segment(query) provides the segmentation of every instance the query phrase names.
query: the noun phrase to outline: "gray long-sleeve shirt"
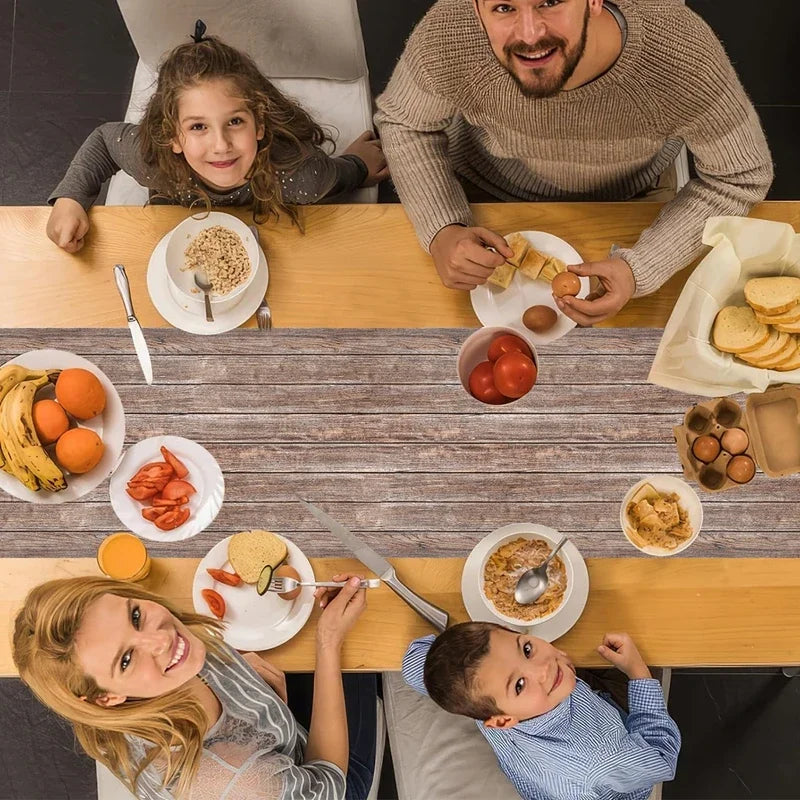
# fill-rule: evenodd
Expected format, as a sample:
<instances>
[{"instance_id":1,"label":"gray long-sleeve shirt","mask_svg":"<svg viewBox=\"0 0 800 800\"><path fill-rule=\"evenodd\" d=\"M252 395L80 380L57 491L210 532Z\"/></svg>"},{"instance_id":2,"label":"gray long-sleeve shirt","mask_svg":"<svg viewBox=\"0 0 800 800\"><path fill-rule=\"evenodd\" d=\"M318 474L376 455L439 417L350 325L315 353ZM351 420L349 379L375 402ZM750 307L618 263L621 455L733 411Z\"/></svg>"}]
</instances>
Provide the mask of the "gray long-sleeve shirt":
<instances>
[{"instance_id":1,"label":"gray long-sleeve shirt","mask_svg":"<svg viewBox=\"0 0 800 800\"><path fill-rule=\"evenodd\" d=\"M60 197L68 197L77 201L87 210L94 202L104 182L121 169L152 192L171 197L175 195L174 188L165 185L155 166L145 163L139 144L139 126L131 123L109 122L97 127L79 148L63 178L48 198L50 204ZM368 173L366 165L358 156L348 154L333 158L318 148L313 148L306 159L292 172L282 171L278 173L284 202L298 205L311 204L329 200L342 193L355 189L363 183ZM248 206L254 200L249 183L228 192L218 192L198 182L207 193L213 206ZM189 206L199 195L188 193L174 199L173 203Z\"/></svg>"}]
</instances>

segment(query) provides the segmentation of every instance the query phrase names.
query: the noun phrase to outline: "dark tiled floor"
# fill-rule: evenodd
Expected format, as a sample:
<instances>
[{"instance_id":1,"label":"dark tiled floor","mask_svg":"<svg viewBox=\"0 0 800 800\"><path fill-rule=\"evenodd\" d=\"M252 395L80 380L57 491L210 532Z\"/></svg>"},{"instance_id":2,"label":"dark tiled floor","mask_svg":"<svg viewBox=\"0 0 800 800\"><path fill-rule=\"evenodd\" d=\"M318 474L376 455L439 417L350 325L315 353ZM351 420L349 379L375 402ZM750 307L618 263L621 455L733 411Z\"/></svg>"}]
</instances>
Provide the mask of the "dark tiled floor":
<instances>
[{"instance_id":1,"label":"dark tiled floor","mask_svg":"<svg viewBox=\"0 0 800 800\"><path fill-rule=\"evenodd\" d=\"M670 695L669 710L681 729L683 742L676 780L664 786L664 798L671 800L737 800L741 798L764 800L796 800L800 795L800 761L796 755L797 721L800 710L800 679L786 679L781 673L735 675L718 671L713 673L674 676Z\"/></svg>"}]
</instances>

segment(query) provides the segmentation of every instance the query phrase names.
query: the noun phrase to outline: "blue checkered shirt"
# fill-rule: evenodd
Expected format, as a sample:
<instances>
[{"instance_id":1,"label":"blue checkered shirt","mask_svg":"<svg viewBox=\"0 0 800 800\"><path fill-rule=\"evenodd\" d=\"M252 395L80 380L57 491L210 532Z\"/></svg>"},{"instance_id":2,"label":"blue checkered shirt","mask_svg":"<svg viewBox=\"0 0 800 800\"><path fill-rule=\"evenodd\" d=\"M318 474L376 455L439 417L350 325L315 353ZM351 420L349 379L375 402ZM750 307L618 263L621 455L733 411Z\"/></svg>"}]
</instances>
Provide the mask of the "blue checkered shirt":
<instances>
[{"instance_id":1,"label":"blue checkered shirt","mask_svg":"<svg viewBox=\"0 0 800 800\"><path fill-rule=\"evenodd\" d=\"M655 784L674 777L681 740L678 728L668 714L660 684L654 679L629 681L629 714L623 716L618 709L592 691L584 681L577 679L576 687L568 698L546 714L521 722L513 728L503 730L486 727L478 720L478 728L493 748L501 768L523 798L530 800L646 800ZM402 670L406 683L426 695L423 679L425 658L435 637L431 635L411 642L403 661Z\"/></svg>"}]
</instances>

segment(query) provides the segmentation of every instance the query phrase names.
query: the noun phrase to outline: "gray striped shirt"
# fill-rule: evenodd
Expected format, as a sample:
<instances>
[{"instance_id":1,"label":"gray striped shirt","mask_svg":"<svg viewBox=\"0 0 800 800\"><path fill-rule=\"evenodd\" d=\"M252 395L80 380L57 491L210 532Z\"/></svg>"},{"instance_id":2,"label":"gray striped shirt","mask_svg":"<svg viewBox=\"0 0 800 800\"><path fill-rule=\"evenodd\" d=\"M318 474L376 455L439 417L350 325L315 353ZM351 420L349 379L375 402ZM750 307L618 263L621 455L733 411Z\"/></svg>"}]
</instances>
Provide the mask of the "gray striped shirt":
<instances>
[{"instance_id":1,"label":"gray striped shirt","mask_svg":"<svg viewBox=\"0 0 800 800\"><path fill-rule=\"evenodd\" d=\"M221 717L206 734L200 766L189 795L189 800L341 800L345 794L345 775L337 765L323 761L303 762L308 733L297 723L289 709L272 689L238 653L228 648L231 660L227 663L209 652L200 675L217 697L222 707ZM171 800L174 796L168 788L163 788L157 768L151 764L138 779L137 796L143 800ZM142 739L130 738L131 753L136 760L144 759L146 744Z\"/></svg>"}]
</instances>

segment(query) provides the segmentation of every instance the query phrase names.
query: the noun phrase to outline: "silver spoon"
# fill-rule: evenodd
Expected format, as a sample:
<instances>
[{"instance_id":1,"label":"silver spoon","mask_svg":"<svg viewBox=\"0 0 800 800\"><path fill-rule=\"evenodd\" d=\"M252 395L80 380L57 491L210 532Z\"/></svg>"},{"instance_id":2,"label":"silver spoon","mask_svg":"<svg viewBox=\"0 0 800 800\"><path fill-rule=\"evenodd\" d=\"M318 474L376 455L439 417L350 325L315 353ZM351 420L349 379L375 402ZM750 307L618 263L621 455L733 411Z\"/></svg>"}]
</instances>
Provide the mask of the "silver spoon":
<instances>
[{"instance_id":1,"label":"silver spoon","mask_svg":"<svg viewBox=\"0 0 800 800\"><path fill-rule=\"evenodd\" d=\"M568 540L564 535L547 558L542 564L523 573L518 582L514 592L514 597L517 602L523 605L533 604L544 594L547 589L548 584L547 567L550 562Z\"/></svg>"},{"instance_id":2,"label":"silver spoon","mask_svg":"<svg viewBox=\"0 0 800 800\"><path fill-rule=\"evenodd\" d=\"M209 294L212 288L211 284L208 280L207 274L200 268L196 268L194 274L194 279L195 283L204 294L205 304L206 320L209 322L214 322L211 306Z\"/></svg>"}]
</instances>

